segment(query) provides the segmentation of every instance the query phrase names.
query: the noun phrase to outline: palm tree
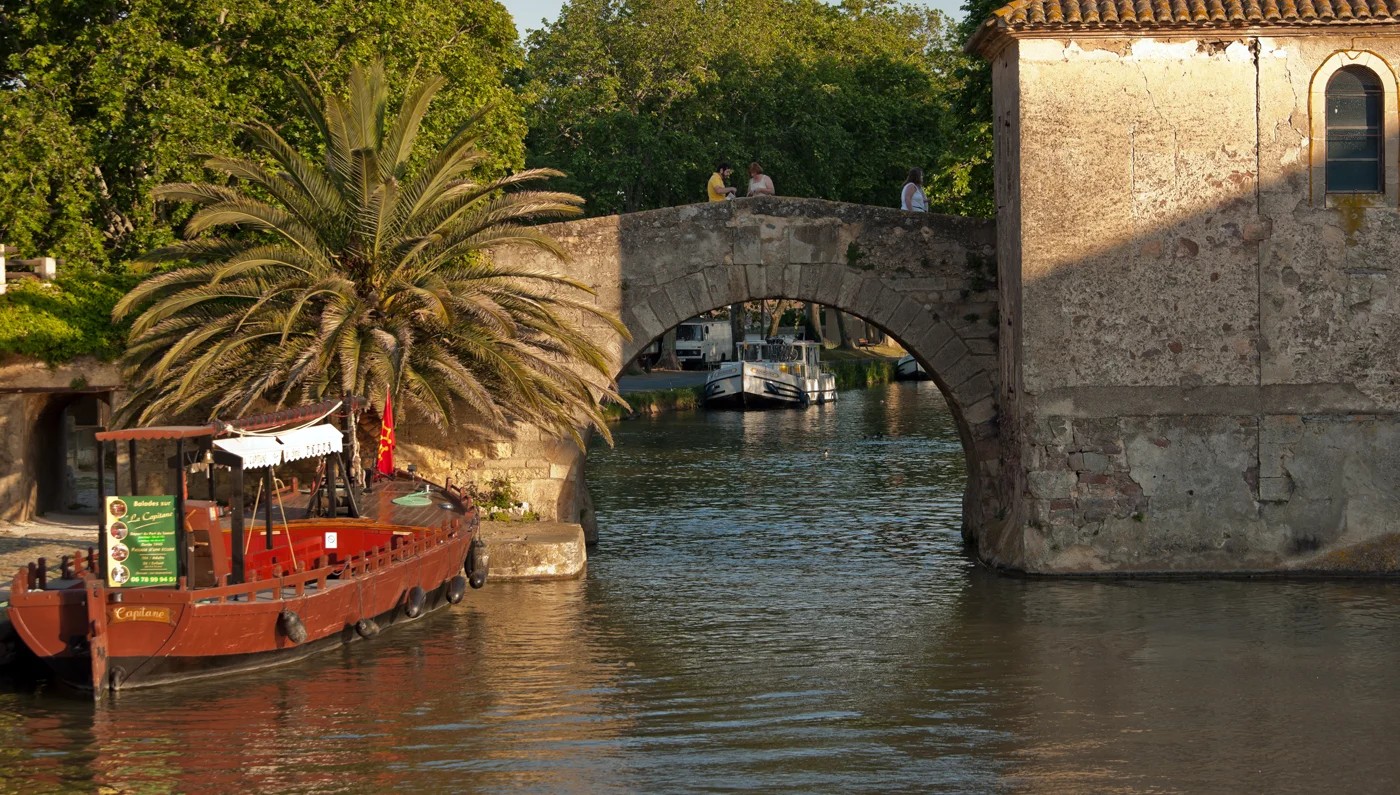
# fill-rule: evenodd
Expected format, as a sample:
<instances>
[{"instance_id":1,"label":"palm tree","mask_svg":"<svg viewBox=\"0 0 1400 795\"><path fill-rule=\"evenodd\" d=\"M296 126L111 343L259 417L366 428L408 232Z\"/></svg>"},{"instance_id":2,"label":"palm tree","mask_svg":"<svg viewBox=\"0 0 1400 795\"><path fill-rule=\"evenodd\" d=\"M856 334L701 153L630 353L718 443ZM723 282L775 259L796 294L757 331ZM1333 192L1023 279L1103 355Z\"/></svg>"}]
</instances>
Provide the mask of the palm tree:
<instances>
[{"instance_id":1,"label":"palm tree","mask_svg":"<svg viewBox=\"0 0 1400 795\"><path fill-rule=\"evenodd\" d=\"M352 69L347 99L293 80L306 116L325 142L319 161L296 150L269 124L245 125L254 150L246 157L203 156L205 167L233 178L230 184L184 183L157 187L157 200L193 203L196 209L183 230L183 240L145 255L142 262L183 266L146 280L116 305L114 316L136 314L124 363L133 394L118 417L137 421L192 412L214 415L242 412L256 402L280 406L349 394L368 395L376 406L392 394L396 408L443 426L455 422L463 405L491 427L522 421L581 440L576 426L590 420L607 434L599 412L599 400L615 400L605 351L568 317L580 312L627 334L620 322L585 300L586 285L554 273L497 265L487 250L519 244L563 255L555 242L522 222L579 214L583 199L566 193L508 189L560 174L539 168L481 182L473 178L485 155L474 147L475 115L438 150L414 159L414 142L430 103L444 81L436 76L411 89L397 108L391 108L382 65Z\"/></svg>"}]
</instances>

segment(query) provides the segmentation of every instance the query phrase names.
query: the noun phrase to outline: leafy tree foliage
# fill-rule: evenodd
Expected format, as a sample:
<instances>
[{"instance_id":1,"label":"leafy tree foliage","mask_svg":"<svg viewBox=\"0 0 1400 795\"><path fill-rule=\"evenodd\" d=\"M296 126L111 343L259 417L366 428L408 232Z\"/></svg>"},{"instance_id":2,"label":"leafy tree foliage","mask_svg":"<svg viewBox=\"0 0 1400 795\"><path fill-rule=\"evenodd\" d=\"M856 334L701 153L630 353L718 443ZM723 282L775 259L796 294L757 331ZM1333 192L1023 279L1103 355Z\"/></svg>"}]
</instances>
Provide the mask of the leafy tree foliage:
<instances>
[{"instance_id":1,"label":"leafy tree foliage","mask_svg":"<svg viewBox=\"0 0 1400 795\"><path fill-rule=\"evenodd\" d=\"M142 421L189 412L240 413L255 402L311 402L342 394L368 395L377 405L390 393L398 407L443 426L452 421L456 404L464 403L494 426L521 419L555 432L574 434L577 419L602 420L597 400L616 394L589 381L608 382L606 354L570 318L598 316L622 332L621 323L574 297L584 285L548 272L506 268L480 252L518 244L559 252L555 243L522 221L578 214L582 200L569 194L513 189L556 173L532 169L493 179L477 179L486 154L475 148L476 118L434 147L417 147L429 106L445 83L435 76L409 89L398 108L393 107L381 66L351 70L348 98L292 83L304 106L306 126L319 133L321 156L304 154L266 123L244 126L255 148L241 157L208 156L203 165L237 180L235 184L171 183L156 188L156 199L189 203L196 208L184 229L186 239L145 255L147 263L192 263L142 282L116 306L117 316L136 314L124 363L133 397L121 413Z\"/></svg>"},{"instance_id":2,"label":"leafy tree foliage","mask_svg":"<svg viewBox=\"0 0 1400 795\"><path fill-rule=\"evenodd\" d=\"M937 167L927 176L926 185L931 210L957 214L990 217L995 214L993 162L993 133L992 82L990 65L978 56L965 56L957 61L952 74L954 87L948 113L957 126L956 132L947 138L947 147L940 156ZM1004 4L1004 0L965 0L962 8L966 16L957 26L954 39L959 47L963 47L985 20Z\"/></svg>"},{"instance_id":3,"label":"leafy tree foliage","mask_svg":"<svg viewBox=\"0 0 1400 795\"><path fill-rule=\"evenodd\" d=\"M779 193L888 205L895 204L905 174L912 165L937 171L962 126L949 112L959 84L957 74L968 59L951 43L949 26L940 12L883 0L847 0L839 6L805 0L571 0L556 21L528 38L524 86L531 100L529 148L531 162L567 171L567 187L590 198L589 212L601 214L703 201L703 187L717 160L731 161L742 190L747 162L756 159L773 178Z\"/></svg>"},{"instance_id":4,"label":"leafy tree foliage","mask_svg":"<svg viewBox=\"0 0 1400 795\"><path fill-rule=\"evenodd\" d=\"M510 15L494 0L243 0L38 0L0 5L0 195L0 239L26 254L65 257L69 264L111 268L153 246L169 242L182 215L154 206L150 189L162 182L200 178L200 166L187 158L190 151L225 151L232 143L240 121L259 117L276 124L294 117L295 99L286 75L311 73L318 80L343 80L349 65L382 55L395 73L442 73L448 80L423 136L429 144L442 144L469 116L490 105L480 143L496 173L522 165L524 125L520 104L503 77L519 66L521 55ZM292 124L282 131L293 142L312 140L312 130Z\"/></svg>"}]
</instances>

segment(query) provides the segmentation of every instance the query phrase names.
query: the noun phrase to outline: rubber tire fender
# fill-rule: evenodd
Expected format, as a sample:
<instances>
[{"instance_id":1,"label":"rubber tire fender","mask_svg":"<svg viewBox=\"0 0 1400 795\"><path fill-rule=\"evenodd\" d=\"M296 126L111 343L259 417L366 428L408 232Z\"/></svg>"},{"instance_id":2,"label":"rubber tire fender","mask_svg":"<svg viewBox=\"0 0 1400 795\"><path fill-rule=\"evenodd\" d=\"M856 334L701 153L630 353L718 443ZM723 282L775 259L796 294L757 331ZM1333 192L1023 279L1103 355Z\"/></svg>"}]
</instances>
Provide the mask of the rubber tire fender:
<instances>
[{"instance_id":1,"label":"rubber tire fender","mask_svg":"<svg viewBox=\"0 0 1400 795\"><path fill-rule=\"evenodd\" d=\"M467 586L467 579L461 575L456 575L449 582L446 591L446 598L449 604L454 605L459 604L464 598Z\"/></svg>"},{"instance_id":2,"label":"rubber tire fender","mask_svg":"<svg viewBox=\"0 0 1400 795\"><path fill-rule=\"evenodd\" d=\"M477 538L471 544L465 565L468 581L473 589L478 589L484 586L488 575L489 567L489 556L484 542Z\"/></svg>"},{"instance_id":3,"label":"rubber tire fender","mask_svg":"<svg viewBox=\"0 0 1400 795\"><path fill-rule=\"evenodd\" d=\"M277 627L284 636L294 645L299 645L307 639L307 631L299 616L291 610L283 610L278 617Z\"/></svg>"},{"instance_id":4,"label":"rubber tire fender","mask_svg":"<svg viewBox=\"0 0 1400 795\"><path fill-rule=\"evenodd\" d=\"M380 629L379 625L372 619L359 619L354 626L356 632L361 638L368 639L374 637L379 633Z\"/></svg>"},{"instance_id":5,"label":"rubber tire fender","mask_svg":"<svg viewBox=\"0 0 1400 795\"><path fill-rule=\"evenodd\" d=\"M424 606L426 602L426 593L421 586L414 586L408 593L407 600L404 607L405 614L410 618L416 618L422 614Z\"/></svg>"}]
</instances>

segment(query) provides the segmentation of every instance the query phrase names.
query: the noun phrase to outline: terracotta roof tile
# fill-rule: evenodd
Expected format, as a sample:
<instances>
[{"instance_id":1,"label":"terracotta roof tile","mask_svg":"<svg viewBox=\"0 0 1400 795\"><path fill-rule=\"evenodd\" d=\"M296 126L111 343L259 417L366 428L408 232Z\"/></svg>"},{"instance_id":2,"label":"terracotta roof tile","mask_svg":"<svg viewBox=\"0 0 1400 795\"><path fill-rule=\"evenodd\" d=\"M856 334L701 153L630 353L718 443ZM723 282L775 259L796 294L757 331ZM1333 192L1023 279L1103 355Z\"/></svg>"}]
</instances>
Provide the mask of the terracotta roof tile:
<instances>
[{"instance_id":1,"label":"terracotta roof tile","mask_svg":"<svg viewBox=\"0 0 1400 795\"><path fill-rule=\"evenodd\" d=\"M1090 31L1124 30L1148 34L1157 29L1195 29L1312 25L1400 25L1400 0L1015 0L993 13L968 43L969 51L981 51L988 42L1000 34L1014 34L1019 32Z\"/></svg>"}]
</instances>

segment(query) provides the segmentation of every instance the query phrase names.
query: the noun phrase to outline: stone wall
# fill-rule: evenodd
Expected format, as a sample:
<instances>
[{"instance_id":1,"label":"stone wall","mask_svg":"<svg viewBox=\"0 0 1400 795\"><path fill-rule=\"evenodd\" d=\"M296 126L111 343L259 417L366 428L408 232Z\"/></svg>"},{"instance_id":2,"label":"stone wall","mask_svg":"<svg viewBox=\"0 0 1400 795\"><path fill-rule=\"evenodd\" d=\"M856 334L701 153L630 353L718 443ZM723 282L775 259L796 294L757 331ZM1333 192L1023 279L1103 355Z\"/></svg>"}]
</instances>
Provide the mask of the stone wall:
<instances>
[{"instance_id":1,"label":"stone wall","mask_svg":"<svg viewBox=\"0 0 1400 795\"><path fill-rule=\"evenodd\" d=\"M807 199L766 197L681 207L553 225L545 228L571 255L567 264L531 251L501 251L498 256L504 263L566 273L591 286L601 307L620 316L631 334L629 341L600 323L590 329L609 348L615 375L642 348L670 328L700 312L742 301L782 297L835 306L881 326L923 361L944 394L958 422L969 463L966 526L973 536L1002 511L998 480L1001 470L997 416L997 347L999 315L994 227L988 222ZM405 460L416 460L428 475L481 482L500 475L510 476L545 518L592 524L583 479L583 454L573 442L550 437L528 426L503 435L463 426L443 434L435 429L404 427L398 435Z\"/></svg>"},{"instance_id":2,"label":"stone wall","mask_svg":"<svg viewBox=\"0 0 1400 795\"><path fill-rule=\"evenodd\" d=\"M1400 63L1400 39L1359 42L1319 32L1299 36L1171 39L1140 37L1027 38L1012 42L994 60L998 99L999 153L1002 263L1019 256L1019 284L1003 276L1003 307L1021 306L1020 350L1006 353L1021 393L1007 402L1006 443L1020 454L1025 477L1010 512L1023 518L1023 535L983 554L1033 571L1222 570L1313 568L1356 545L1373 544L1400 534L1400 389L1400 303L1394 270L1400 234L1396 195L1314 200L1309 96L1314 74L1339 50L1375 50L1378 63Z\"/></svg>"}]
</instances>

